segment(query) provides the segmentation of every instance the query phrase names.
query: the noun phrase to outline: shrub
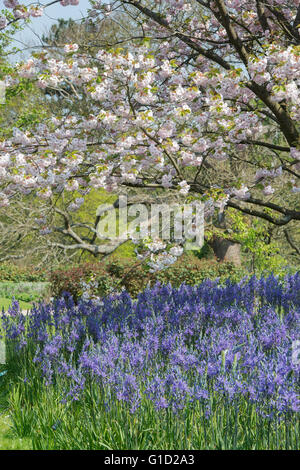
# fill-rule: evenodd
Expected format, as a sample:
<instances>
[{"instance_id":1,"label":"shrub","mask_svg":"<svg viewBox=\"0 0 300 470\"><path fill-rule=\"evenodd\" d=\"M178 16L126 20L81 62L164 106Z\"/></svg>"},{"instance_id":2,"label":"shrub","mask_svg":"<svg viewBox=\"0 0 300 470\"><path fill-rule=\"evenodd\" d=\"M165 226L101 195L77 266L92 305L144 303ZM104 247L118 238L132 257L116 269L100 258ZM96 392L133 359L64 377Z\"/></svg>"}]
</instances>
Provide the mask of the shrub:
<instances>
[{"instance_id":1,"label":"shrub","mask_svg":"<svg viewBox=\"0 0 300 470\"><path fill-rule=\"evenodd\" d=\"M50 275L51 291L54 296L60 296L64 292L70 292L76 301L81 293L81 285L82 281L87 281L92 274L96 272L99 276L101 271L103 271L103 276L105 273L99 264L86 263L79 266L75 266L71 268L65 269L61 268L57 270L52 272Z\"/></svg>"},{"instance_id":2,"label":"shrub","mask_svg":"<svg viewBox=\"0 0 300 470\"><path fill-rule=\"evenodd\" d=\"M148 285L153 285L158 281L164 284L170 283L173 287L177 287L184 283L190 285L195 285L199 284L206 279L219 279L222 284L229 277L234 282L239 280L247 274L243 269L235 266L231 263L227 262L219 263L214 260L209 260L199 259L191 255L185 255L172 266L163 271L155 273L150 273L148 267L132 260L124 259L114 259L104 264L100 263L88 263L65 270L59 269L52 273L50 278L51 284L51 289L54 296L59 296L64 292L70 292L77 302L82 293L82 282L88 282L91 278L98 283L98 288L96 294L103 296L112 291L120 291L123 287L134 297Z\"/></svg>"},{"instance_id":3,"label":"shrub","mask_svg":"<svg viewBox=\"0 0 300 470\"><path fill-rule=\"evenodd\" d=\"M6 281L19 282L43 282L47 280L48 275L46 270L40 268L38 269L34 266L20 266L10 263L6 262L2 262L0 265L0 282Z\"/></svg>"},{"instance_id":4,"label":"shrub","mask_svg":"<svg viewBox=\"0 0 300 470\"><path fill-rule=\"evenodd\" d=\"M220 263L214 260L204 260L198 259L192 256L185 255L173 265L162 271L155 273L150 273L147 267L141 266L124 273L122 284L131 295L135 296L149 284L152 286L159 280L163 285L169 283L174 287L178 287L182 284L195 285L199 284L206 279L219 279L222 284L228 277L234 282L239 280L247 274L244 270L235 266L231 263L227 262Z\"/></svg>"}]
</instances>

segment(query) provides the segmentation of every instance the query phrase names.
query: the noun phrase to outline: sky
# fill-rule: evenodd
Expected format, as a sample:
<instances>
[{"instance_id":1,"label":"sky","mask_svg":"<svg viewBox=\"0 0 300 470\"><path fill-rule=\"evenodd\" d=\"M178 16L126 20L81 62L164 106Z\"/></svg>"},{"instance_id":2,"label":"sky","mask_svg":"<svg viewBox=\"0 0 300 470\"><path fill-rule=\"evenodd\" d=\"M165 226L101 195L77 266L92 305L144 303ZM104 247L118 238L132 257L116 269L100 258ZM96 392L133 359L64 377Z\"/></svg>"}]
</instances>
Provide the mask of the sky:
<instances>
[{"instance_id":1,"label":"sky","mask_svg":"<svg viewBox=\"0 0 300 470\"><path fill-rule=\"evenodd\" d=\"M88 0L80 0L79 6L72 6L64 7L60 5L60 3L45 8L43 17L37 18L33 18L30 25L26 25L24 30L15 35L15 47L21 48L29 45L31 46L40 44L39 37L46 33L52 25L56 22L58 18L62 18L67 19L71 18L76 20L86 16L87 9L90 5ZM35 4L39 3L42 5L48 4L50 0L43 0L39 2L35 2L32 0L20 0L20 3L24 5ZM19 53L15 56L9 58L12 62L16 62L22 58ZM3 0L0 0L0 10L4 8ZM26 57L30 52L22 55Z\"/></svg>"}]
</instances>

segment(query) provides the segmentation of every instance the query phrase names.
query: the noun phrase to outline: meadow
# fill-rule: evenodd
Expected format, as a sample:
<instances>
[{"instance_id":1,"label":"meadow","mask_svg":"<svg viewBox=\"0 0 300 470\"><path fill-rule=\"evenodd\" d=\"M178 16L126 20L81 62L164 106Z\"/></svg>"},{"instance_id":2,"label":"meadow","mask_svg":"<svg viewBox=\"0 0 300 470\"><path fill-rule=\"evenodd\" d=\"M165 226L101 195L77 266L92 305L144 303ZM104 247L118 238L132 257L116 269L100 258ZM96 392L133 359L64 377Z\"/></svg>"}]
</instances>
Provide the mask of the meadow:
<instances>
[{"instance_id":1,"label":"meadow","mask_svg":"<svg viewBox=\"0 0 300 470\"><path fill-rule=\"evenodd\" d=\"M222 283L207 280L196 286L181 285L177 288L159 283L147 288L134 299L125 291L103 297L100 301L75 301L68 293L50 302L36 304L27 316L22 315L17 300L1 318L1 326L6 346L7 362L0 383L3 402L11 416L12 431L17 438L30 442L33 449L244 449L299 449L300 430L299 425L299 354L295 349L299 335L300 277L299 273L280 280L274 276L258 279L254 276L236 283L229 281Z\"/></svg>"}]
</instances>

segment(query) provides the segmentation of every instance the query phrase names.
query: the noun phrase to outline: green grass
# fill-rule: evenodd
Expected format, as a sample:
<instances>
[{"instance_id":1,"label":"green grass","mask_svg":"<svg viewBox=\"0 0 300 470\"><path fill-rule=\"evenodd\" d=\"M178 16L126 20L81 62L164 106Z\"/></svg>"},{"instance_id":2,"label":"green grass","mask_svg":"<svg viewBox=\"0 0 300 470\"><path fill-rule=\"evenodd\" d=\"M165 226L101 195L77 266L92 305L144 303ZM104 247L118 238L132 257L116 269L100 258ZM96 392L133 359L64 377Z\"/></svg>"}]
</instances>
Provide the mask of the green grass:
<instances>
[{"instance_id":1,"label":"green grass","mask_svg":"<svg viewBox=\"0 0 300 470\"><path fill-rule=\"evenodd\" d=\"M212 413L209 420L205 419L201 404L194 409L187 407L175 416L172 412L162 411L156 412L148 400L143 400L140 412L132 414L128 408L120 403L111 402L109 411L103 405L103 397L97 385L90 383L88 391L82 399L67 406L61 403L64 390L62 384L45 387L39 377L33 377L29 382L16 384L10 393L11 420L15 434L21 439L31 439L34 450L193 450L197 449L216 450L234 449L241 450L278 450L297 449L296 441L297 425L294 419L287 433L283 422L279 425L276 433L268 428L268 421L258 417L255 413L255 405L251 406L245 401L240 404L238 413L232 406L222 404L216 394L212 397L211 404Z\"/></svg>"},{"instance_id":2,"label":"green grass","mask_svg":"<svg viewBox=\"0 0 300 470\"><path fill-rule=\"evenodd\" d=\"M6 394L2 386L2 382L5 378L0 376L0 450L25 450L32 449L31 440L27 438L22 438L16 435L12 428L12 423L10 413L6 399ZM0 297L0 310L4 309L6 311L12 303L12 299L5 297ZM30 302L19 301L20 306L21 310L29 310L32 306ZM16 286L16 283L0 283L1 285L0 289ZM0 372L4 366L0 366Z\"/></svg>"},{"instance_id":3,"label":"green grass","mask_svg":"<svg viewBox=\"0 0 300 470\"><path fill-rule=\"evenodd\" d=\"M9 396L8 392L9 388L7 378L7 374L0 376L0 450L23 450L32 449L32 443L31 439L25 438L16 434L13 429L13 423L11 415L11 410L9 407ZM0 373L7 369L4 364L0 364Z\"/></svg>"},{"instance_id":4,"label":"green grass","mask_svg":"<svg viewBox=\"0 0 300 470\"><path fill-rule=\"evenodd\" d=\"M31 441L27 438L20 438L16 436L11 427L11 423L10 416L7 411L0 414L0 450L27 450L32 449Z\"/></svg>"},{"instance_id":5,"label":"green grass","mask_svg":"<svg viewBox=\"0 0 300 470\"><path fill-rule=\"evenodd\" d=\"M4 298L0 297L0 311L2 311L3 307L5 311L8 310L8 309L12 302L12 299L8 298ZM20 309L23 310L28 310L32 308L32 304L27 302L19 301Z\"/></svg>"},{"instance_id":6,"label":"green grass","mask_svg":"<svg viewBox=\"0 0 300 470\"><path fill-rule=\"evenodd\" d=\"M132 414L126 404L115 400L91 378L86 383L84 394L79 401L62 403L69 385L65 378L57 376L54 384L45 386L38 366L32 360L36 350L36 343L29 341L25 350L20 353L15 351L13 344L7 343L7 361L5 368L8 372L0 380L0 390L5 397L6 405L3 409L6 413L2 432L0 427L0 445L12 445L29 446L31 442L34 450L164 450L222 449L257 450L264 449L277 450L298 449L299 431L296 417L286 426L285 422L278 423L275 427L269 427L269 421L256 414L256 404L250 403L245 399L240 400L237 408L230 404L216 392L211 393L209 404L210 417L205 419L205 404L199 402L194 407L188 405L175 416L168 410L155 411L153 404L143 396L140 409ZM8 430L11 423L13 431Z\"/></svg>"}]
</instances>

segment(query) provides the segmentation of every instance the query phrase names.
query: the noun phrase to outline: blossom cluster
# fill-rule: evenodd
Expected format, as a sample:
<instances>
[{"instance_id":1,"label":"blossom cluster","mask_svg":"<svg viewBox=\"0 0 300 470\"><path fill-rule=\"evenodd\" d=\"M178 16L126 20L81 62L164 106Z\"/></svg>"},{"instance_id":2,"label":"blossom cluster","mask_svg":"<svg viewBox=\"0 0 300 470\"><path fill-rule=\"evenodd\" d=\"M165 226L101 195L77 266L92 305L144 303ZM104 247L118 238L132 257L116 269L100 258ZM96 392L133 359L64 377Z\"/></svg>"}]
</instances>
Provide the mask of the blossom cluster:
<instances>
[{"instance_id":1,"label":"blossom cluster","mask_svg":"<svg viewBox=\"0 0 300 470\"><path fill-rule=\"evenodd\" d=\"M148 48L143 46L130 53L100 51L97 56L98 66L89 67L88 59L84 55L76 54L78 45L67 45L66 50L73 52L71 60L32 58L19 67L19 77L34 79L40 88L63 86L69 84L85 89L91 98L89 117L73 115L66 119L54 118L48 123L40 124L29 133L15 129L13 137L1 143L1 159L5 160L1 176L8 184L5 190L8 194L15 191L17 186L28 189L47 188L46 194L50 196L53 189L68 189L70 180L78 171L83 160L94 169L87 174L90 187L103 187L108 190L114 190L121 184L139 184L146 178L155 178L157 173L161 174L161 186L167 188L178 187L181 194L188 194L191 187L184 176L185 168L201 167L204 158L221 162L227 159L234 146L238 149L245 139L257 137L265 131L256 113L239 110L234 98L231 107L232 87L238 86L237 96L246 103L254 98L254 94L243 86L244 77L231 77L232 73L219 72L208 78L211 72L186 74L184 70L177 72L175 61L169 61L168 82L165 81L166 60L162 62L151 54ZM246 192L232 187L231 195L244 199ZM101 146L93 152L93 143L97 142L101 133ZM71 185L76 190L81 183L79 179ZM274 176L279 176L280 172L274 169ZM112 150L117 159L111 159ZM22 165L16 165L16 161L22 161ZM234 120L233 112L239 118ZM201 87L205 83L205 93ZM115 169L119 167L119 176ZM221 135L226 130L226 137Z\"/></svg>"},{"instance_id":2,"label":"blossom cluster","mask_svg":"<svg viewBox=\"0 0 300 470\"><path fill-rule=\"evenodd\" d=\"M16 20L27 19L31 17L35 18L40 17L44 14L44 7L40 5L40 2L34 3L28 6L28 7L19 2L19 0L4 0L3 3L6 8L12 10L13 15ZM63 6L73 5L75 6L79 4L79 0L61 0L60 3ZM9 23L6 16L0 16L0 30L6 28Z\"/></svg>"}]
</instances>

